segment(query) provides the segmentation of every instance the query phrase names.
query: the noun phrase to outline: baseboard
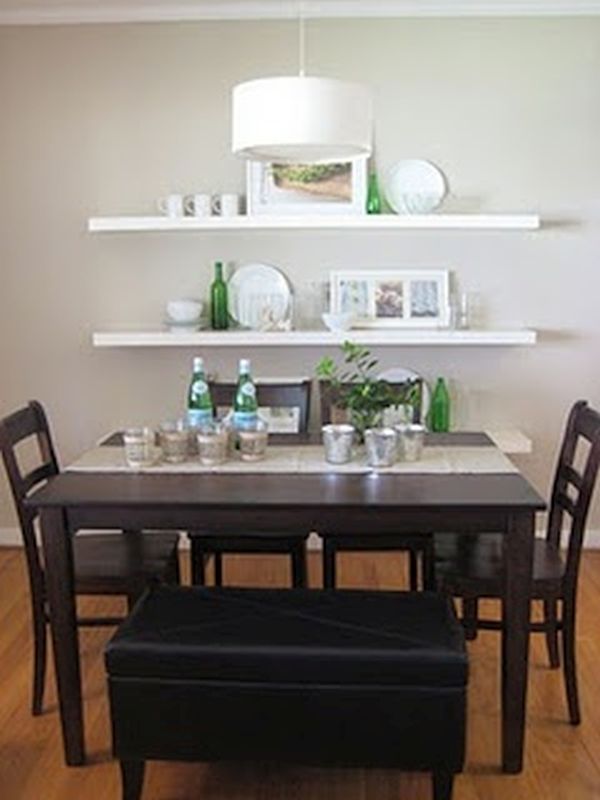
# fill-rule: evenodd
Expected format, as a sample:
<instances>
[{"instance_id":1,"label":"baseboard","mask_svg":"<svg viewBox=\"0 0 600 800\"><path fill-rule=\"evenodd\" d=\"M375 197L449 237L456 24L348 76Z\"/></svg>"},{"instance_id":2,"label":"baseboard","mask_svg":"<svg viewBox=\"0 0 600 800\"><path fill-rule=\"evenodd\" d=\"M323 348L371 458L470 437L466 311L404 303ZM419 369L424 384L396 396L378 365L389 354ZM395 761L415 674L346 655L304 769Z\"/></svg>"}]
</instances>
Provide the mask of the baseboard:
<instances>
[{"instance_id":1,"label":"baseboard","mask_svg":"<svg viewBox=\"0 0 600 800\"><path fill-rule=\"evenodd\" d=\"M588 530L585 535L584 546L585 549L600 549L600 530Z\"/></svg>"},{"instance_id":2,"label":"baseboard","mask_svg":"<svg viewBox=\"0 0 600 800\"><path fill-rule=\"evenodd\" d=\"M18 528L0 528L0 546L7 547L22 546L22 540L20 532Z\"/></svg>"},{"instance_id":3,"label":"baseboard","mask_svg":"<svg viewBox=\"0 0 600 800\"><path fill-rule=\"evenodd\" d=\"M18 528L0 528L0 547L13 547L22 545L22 540ZM584 545L585 549L595 550L600 548L600 529L596 529L587 531ZM311 533L308 542L308 549L312 551L320 551L322 548L322 541L316 533ZM187 549L189 545L186 537L182 537L181 544L181 549Z\"/></svg>"}]
</instances>

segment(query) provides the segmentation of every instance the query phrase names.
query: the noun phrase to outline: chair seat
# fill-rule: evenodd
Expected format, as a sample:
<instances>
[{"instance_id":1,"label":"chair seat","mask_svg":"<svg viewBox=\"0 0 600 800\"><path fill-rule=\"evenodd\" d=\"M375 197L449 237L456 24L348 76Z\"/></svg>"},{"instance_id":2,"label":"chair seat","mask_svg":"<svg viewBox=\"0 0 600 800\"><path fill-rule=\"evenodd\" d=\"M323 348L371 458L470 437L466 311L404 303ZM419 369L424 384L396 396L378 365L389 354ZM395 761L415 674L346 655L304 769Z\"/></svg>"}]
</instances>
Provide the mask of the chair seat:
<instances>
[{"instance_id":1,"label":"chair seat","mask_svg":"<svg viewBox=\"0 0 600 800\"><path fill-rule=\"evenodd\" d=\"M448 590L458 590L462 589L468 593L470 589L478 595L496 597L500 595L502 588L503 564L503 534L486 534L473 535L461 534L444 534L435 536L435 571L437 580ZM550 591L560 592L565 569L564 561L559 550L545 540L537 538L534 540L533 563L533 580L532 597L536 598L544 596Z\"/></svg>"},{"instance_id":2,"label":"chair seat","mask_svg":"<svg viewBox=\"0 0 600 800\"><path fill-rule=\"evenodd\" d=\"M81 593L94 593L95 591L123 593L125 587L147 582L149 578L163 576L175 555L180 534L173 532L127 532L129 533L85 534L75 535L73 544L76 584L76 592Z\"/></svg>"},{"instance_id":3,"label":"chair seat","mask_svg":"<svg viewBox=\"0 0 600 800\"><path fill-rule=\"evenodd\" d=\"M157 678L281 683L353 685L357 684L464 687L467 677L467 663L462 632L447 598L433 593L251 589L159 587L146 596L108 645L106 658L110 675Z\"/></svg>"}]
</instances>

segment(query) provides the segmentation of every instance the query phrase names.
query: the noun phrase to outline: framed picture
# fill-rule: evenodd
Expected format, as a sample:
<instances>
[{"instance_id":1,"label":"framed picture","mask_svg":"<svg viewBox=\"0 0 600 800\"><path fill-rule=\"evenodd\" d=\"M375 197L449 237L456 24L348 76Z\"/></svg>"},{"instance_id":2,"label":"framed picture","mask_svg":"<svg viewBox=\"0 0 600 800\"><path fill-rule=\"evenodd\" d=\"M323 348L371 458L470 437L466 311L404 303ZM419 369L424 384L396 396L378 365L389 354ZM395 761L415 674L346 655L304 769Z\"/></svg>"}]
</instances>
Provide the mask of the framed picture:
<instances>
[{"instance_id":1,"label":"framed picture","mask_svg":"<svg viewBox=\"0 0 600 800\"><path fill-rule=\"evenodd\" d=\"M367 183L367 165L365 157L352 161L329 164L281 164L257 162L249 162L247 166L247 211L249 215L282 215L365 214Z\"/></svg>"},{"instance_id":2,"label":"framed picture","mask_svg":"<svg viewBox=\"0 0 600 800\"><path fill-rule=\"evenodd\" d=\"M447 327L449 323L449 270L354 270L330 272L330 304L332 313L351 313L355 316L353 326L365 328L400 327L422 328Z\"/></svg>"}]
</instances>

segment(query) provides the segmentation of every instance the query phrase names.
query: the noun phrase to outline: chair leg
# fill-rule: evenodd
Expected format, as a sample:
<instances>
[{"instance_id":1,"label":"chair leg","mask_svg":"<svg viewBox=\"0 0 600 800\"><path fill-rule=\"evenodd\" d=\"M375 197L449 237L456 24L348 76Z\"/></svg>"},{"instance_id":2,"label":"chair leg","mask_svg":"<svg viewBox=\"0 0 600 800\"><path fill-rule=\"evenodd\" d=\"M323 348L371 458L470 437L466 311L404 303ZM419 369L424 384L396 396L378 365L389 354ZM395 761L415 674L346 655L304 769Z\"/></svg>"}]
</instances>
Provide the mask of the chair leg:
<instances>
[{"instance_id":1,"label":"chair leg","mask_svg":"<svg viewBox=\"0 0 600 800\"><path fill-rule=\"evenodd\" d=\"M173 585L181 585L181 572L180 565L179 552L177 548L173 555L171 567L169 576L168 581Z\"/></svg>"},{"instance_id":2,"label":"chair leg","mask_svg":"<svg viewBox=\"0 0 600 800\"><path fill-rule=\"evenodd\" d=\"M307 582L306 548L304 539L294 546L291 555L292 585L295 588L307 588Z\"/></svg>"},{"instance_id":3,"label":"chair leg","mask_svg":"<svg viewBox=\"0 0 600 800\"><path fill-rule=\"evenodd\" d=\"M137 590L133 590L128 593L126 597L127 605L127 610L129 614L131 612L139 597L141 593Z\"/></svg>"},{"instance_id":4,"label":"chair leg","mask_svg":"<svg viewBox=\"0 0 600 800\"><path fill-rule=\"evenodd\" d=\"M148 590L161 585L162 582L160 578L155 576L145 581L136 581L130 585L127 595L127 606L128 612L130 612L143 594Z\"/></svg>"},{"instance_id":5,"label":"chair leg","mask_svg":"<svg viewBox=\"0 0 600 800\"><path fill-rule=\"evenodd\" d=\"M454 773L445 770L435 770L432 775L433 791L433 796L434 800L451 800L453 792Z\"/></svg>"},{"instance_id":6,"label":"chair leg","mask_svg":"<svg viewBox=\"0 0 600 800\"><path fill-rule=\"evenodd\" d=\"M566 599L563 603L563 627L562 634L564 678L570 721L571 725L578 725L581 721L576 667L575 638L576 619L574 601Z\"/></svg>"},{"instance_id":7,"label":"chair leg","mask_svg":"<svg viewBox=\"0 0 600 800\"><path fill-rule=\"evenodd\" d=\"M422 578L424 591L435 591L436 589L435 563L434 544L434 540L432 535L429 535L425 540L425 542L422 553Z\"/></svg>"},{"instance_id":8,"label":"chair leg","mask_svg":"<svg viewBox=\"0 0 600 800\"><path fill-rule=\"evenodd\" d=\"M145 765L144 761L121 760L120 764L122 783L122 800L140 800L143 786Z\"/></svg>"},{"instance_id":9,"label":"chair leg","mask_svg":"<svg viewBox=\"0 0 600 800\"><path fill-rule=\"evenodd\" d=\"M474 640L477 638L478 600L476 597L462 597L462 622L465 632L465 636L466 640Z\"/></svg>"},{"instance_id":10,"label":"chair leg","mask_svg":"<svg viewBox=\"0 0 600 800\"><path fill-rule=\"evenodd\" d=\"M544 614L544 622L546 627L545 636L550 668L555 669L560 666L560 662L558 642L557 615L557 599L543 600Z\"/></svg>"},{"instance_id":11,"label":"chair leg","mask_svg":"<svg viewBox=\"0 0 600 800\"><path fill-rule=\"evenodd\" d=\"M205 554L203 550L199 545L198 537L193 536L189 536L190 546L191 574L191 581L192 585L204 586L206 582L205 567Z\"/></svg>"},{"instance_id":12,"label":"chair leg","mask_svg":"<svg viewBox=\"0 0 600 800\"><path fill-rule=\"evenodd\" d=\"M418 591L419 586L418 573L418 553L413 549L408 550L409 562L409 586L411 591Z\"/></svg>"},{"instance_id":13,"label":"chair leg","mask_svg":"<svg viewBox=\"0 0 600 800\"><path fill-rule=\"evenodd\" d=\"M47 626L43 608L34 609L33 616L33 642L34 648L33 673L32 714L38 717L43 711L43 703L47 658Z\"/></svg>"},{"instance_id":14,"label":"chair leg","mask_svg":"<svg viewBox=\"0 0 600 800\"><path fill-rule=\"evenodd\" d=\"M223 585L223 564L222 555L220 552L216 552L213 554L214 562L214 580L215 586L219 587Z\"/></svg>"},{"instance_id":15,"label":"chair leg","mask_svg":"<svg viewBox=\"0 0 600 800\"><path fill-rule=\"evenodd\" d=\"M334 543L328 538L323 538L323 557L322 561L323 569L323 587L332 589L336 588L336 549Z\"/></svg>"}]
</instances>

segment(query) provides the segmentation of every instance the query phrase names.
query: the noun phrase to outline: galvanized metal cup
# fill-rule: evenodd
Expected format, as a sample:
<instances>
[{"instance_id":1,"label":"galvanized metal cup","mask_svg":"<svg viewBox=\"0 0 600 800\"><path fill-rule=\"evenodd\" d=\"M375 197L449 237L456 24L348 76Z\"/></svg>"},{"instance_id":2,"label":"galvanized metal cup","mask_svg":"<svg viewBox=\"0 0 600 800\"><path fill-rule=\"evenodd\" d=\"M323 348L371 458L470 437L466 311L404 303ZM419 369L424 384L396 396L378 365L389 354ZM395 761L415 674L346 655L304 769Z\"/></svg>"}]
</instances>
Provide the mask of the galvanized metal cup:
<instances>
[{"instance_id":1,"label":"galvanized metal cup","mask_svg":"<svg viewBox=\"0 0 600 800\"><path fill-rule=\"evenodd\" d=\"M155 440L155 433L153 429L146 427L140 428L128 428L123 433L123 440L126 463L133 469L138 469L150 466L156 461Z\"/></svg>"},{"instance_id":2,"label":"galvanized metal cup","mask_svg":"<svg viewBox=\"0 0 600 800\"><path fill-rule=\"evenodd\" d=\"M266 454L268 439L268 425L263 419L257 419L255 424L248 428L240 429L237 433L239 441L240 456L243 461L250 461L250 462L262 460Z\"/></svg>"},{"instance_id":3,"label":"galvanized metal cup","mask_svg":"<svg viewBox=\"0 0 600 800\"><path fill-rule=\"evenodd\" d=\"M381 428L370 428L365 431L365 444L368 465L375 468L383 468L392 466L396 462L397 454L397 436L396 431L392 428L385 427Z\"/></svg>"},{"instance_id":4,"label":"galvanized metal cup","mask_svg":"<svg viewBox=\"0 0 600 800\"><path fill-rule=\"evenodd\" d=\"M322 427L322 434L325 451L325 458L328 463L335 464L344 464L350 462L352 458L352 453L355 435L355 428L349 424L329 424Z\"/></svg>"},{"instance_id":5,"label":"galvanized metal cup","mask_svg":"<svg viewBox=\"0 0 600 800\"><path fill-rule=\"evenodd\" d=\"M197 431L196 436L198 447L198 454L200 462L204 465L211 466L222 464L227 459L228 437L228 432L224 426L216 423L200 427Z\"/></svg>"},{"instance_id":6,"label":"galvanized metal cup","mask_svg":"<svg viewBox=\"0 0 600 800\"><path fill-rule=\"evenodd\" d=\"M184 420L175 420L161 423L159 430L159 440L162 450L162 455L165 462L172 463L179 463L184 461L188 458L189 444L189 428Z\"/></svg>"},{"instance_id":7,"label":"galvanized metal cup","mask_svg":"<svg viewBox=\"0 0 600 800\"><path fill-rule=\"evenodd\" d=\"M408 462L419 461L422 457L425 433L425 426L417 424L401 425L395 426L398 439L398 456L400 460Z\"/></svg>"}]
</instances>

